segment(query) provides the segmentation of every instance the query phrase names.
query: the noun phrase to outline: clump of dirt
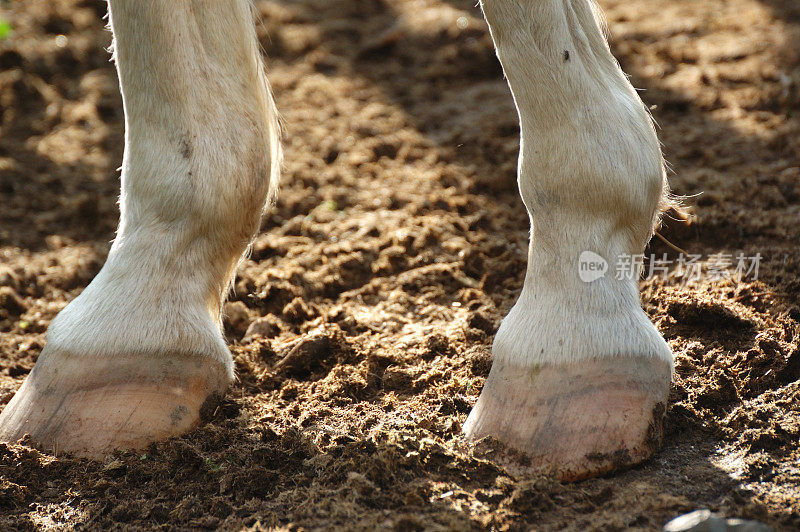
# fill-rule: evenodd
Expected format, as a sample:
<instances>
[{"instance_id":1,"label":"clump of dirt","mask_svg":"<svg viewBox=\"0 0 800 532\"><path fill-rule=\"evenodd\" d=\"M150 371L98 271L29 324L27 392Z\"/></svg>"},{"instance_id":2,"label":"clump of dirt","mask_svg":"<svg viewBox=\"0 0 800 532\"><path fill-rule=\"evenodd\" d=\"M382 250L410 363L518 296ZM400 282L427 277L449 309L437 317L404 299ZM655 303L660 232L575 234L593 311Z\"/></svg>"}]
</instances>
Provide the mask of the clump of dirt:
<instances>
[{"instance_id":1,"label":"clump of dirt","mask_svg":"<svg viewBox=\"0 0 800 532\"><path fill-rule=\"evenodd\" d=\"M528 218L516 191L517 115L479 11L470 0L352 2L345 0L258 1L258 35L269 58L269 76L286 125L286 167L280 194L238 275L225 314L225 330L235 357L237 381L195 432L136 453L120 453L101 463L41 453L23 442L0 445L0 527L169 528L510 529L658 529L671 517L700 507L767 522L780 529L799 529L800 227L800 11L793 0L673 0L667 4L635 0L604 0L613 50L651 108L672 167L671 184L695 217L691 225L666 219L661 235L708 264L711 254L762 255L757 277L707 276L687 282L675 268L642 281L642 304L676 353L675 376L665 420L663 448L652 461L613 476L569 485L520 473L491 440L472 447L459 431L491 368L491 340L522 287L528 242ZM86 286L102 265L116 226L123 118L100 0L34 0L3 5L14 31L0 45L0 407L9 401L37 360L51 319ZM655 239L646 253L657 258L677 252Z\"/></svg>"}]
</instances>

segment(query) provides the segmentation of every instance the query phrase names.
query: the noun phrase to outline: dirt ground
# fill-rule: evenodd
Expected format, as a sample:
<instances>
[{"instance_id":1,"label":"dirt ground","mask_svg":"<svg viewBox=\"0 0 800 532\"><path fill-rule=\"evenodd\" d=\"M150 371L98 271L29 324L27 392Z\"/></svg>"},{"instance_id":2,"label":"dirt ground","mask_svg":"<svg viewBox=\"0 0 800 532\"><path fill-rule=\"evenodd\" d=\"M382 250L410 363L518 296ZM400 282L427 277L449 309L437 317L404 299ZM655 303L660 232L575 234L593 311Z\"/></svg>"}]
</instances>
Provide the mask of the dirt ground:
<instances>
[{"instance_id":1,"label":"dirt ground","mask_svg":"<svg viewBox=\"0 0 800 532\"><path fill-rule=\"evenodd\" d=\"M667 219L660 233L677 247L707 259L713 253L761 255L758 280L704 277L687 283L678 268L642 281L642 304L675 351L676 367L662 452L646 464L613 476L569 484L519 474L505 466L494 446L469 447L459 431L489 372L492 337L522 286L529 224L514 184L518 137L515 111L484 23L473 0L257 0L259 37L269 58L270 79L285 123L285 171L278 199L238 276L225 323L239 378L210 420L189 435L99 463L46 454L23 445L0 444L0 528L228 528L451 530L482 529L657 529L676 515L701 507L769 523L779 529L800 529L800 59L800 3L793 0L604 0L613 49L659 124L673 189L695 217L689 224ZM100 269L115 228L124 118L104 25L105 3L95 0L13 0L0 5L14 32L0 42L0 407L8 402L32 367L44 343L49 322ZM645 253L678 255L655 238Z\"/></svg>"}]
</instances>

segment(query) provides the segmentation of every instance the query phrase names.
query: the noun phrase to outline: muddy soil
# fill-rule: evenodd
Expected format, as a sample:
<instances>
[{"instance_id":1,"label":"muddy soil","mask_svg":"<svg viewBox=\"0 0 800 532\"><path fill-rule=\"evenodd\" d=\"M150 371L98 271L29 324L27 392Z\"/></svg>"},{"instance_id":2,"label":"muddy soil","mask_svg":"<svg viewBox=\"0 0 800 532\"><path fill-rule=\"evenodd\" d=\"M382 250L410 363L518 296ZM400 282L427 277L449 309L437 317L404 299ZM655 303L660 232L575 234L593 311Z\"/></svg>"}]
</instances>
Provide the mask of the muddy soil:
<instances>
[{"instance_id":1,"label":"muddy soil","mask_svg":"<svg viewBox=\"0 0 800 532\"><path fill-rule=\"evenodd\" d=\"M285 170L279 197L237 278L225 322L239 378L212 417L190 435L97 463L34 450L24 444L0 444L0 528L229 528L451 530L480 529L656 529L678 514L701 507L769 523L779 529L800 529L800 4L793 0L604 0L612 47L659 124L673 188L694 218L688 223L667 219L660 233L711 271L721 257L761 253L758 276L708 275L687 282L673 248L655 238L645 253L675 261L666 272L642 280L642 304L677 354L663 449L650 462L613 476L569 484L524 475L506 465L495 446L469 448L459 431L489 372L492 337L522 286L529 223L514 184L518 134L515 111L483 21L472 0L257 0L258 35L269 58L270 79L286 126ZM37 360L51 319L88 283L101 267L116 225L123 116L104 23L105 3L93 0L13 0L0 5L14 32L0 42L0 406L7 403Z\"/></svg>"}]
</instances>

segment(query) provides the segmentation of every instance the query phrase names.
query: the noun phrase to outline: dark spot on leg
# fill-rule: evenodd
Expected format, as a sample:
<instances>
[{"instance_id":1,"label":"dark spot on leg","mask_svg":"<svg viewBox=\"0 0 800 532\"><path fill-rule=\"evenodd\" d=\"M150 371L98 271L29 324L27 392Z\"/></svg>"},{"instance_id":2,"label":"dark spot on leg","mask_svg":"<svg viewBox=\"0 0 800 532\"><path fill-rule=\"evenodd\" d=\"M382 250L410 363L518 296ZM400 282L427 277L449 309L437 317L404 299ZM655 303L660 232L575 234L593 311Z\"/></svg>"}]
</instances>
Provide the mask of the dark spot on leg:
<instances>
[{"instance_id":1,"label":"dark spot on leg","mask_svg":"<svg viewBox=\"0 0 800 532\"><path fill-rule=\"evenodd\" d=\"M627 449L620 449L611 452L601 453L603 452L590 453L586 455L586 459L590 461L605 463L609 464L612 469L621 469L626 467L632 463L633 461L629 452Z\"/></svg>"},{"instance_id":2,"label":"dark spot on leg","mask_svg":"<svg viewBox=\"0 0 800 532\"><path fill-rule=\"evenodd\" d=\"M664 418L666 411L666 406L660 402L654 406L652 414L653 418L648 427L648 430L644 444L646 446L653 452L657 451L660 447L663 439L663 432Z\"/></svg>"},{"instance_id":3,"label":"dark spot on leg","mask_svg":"<svg viewBox=\"0 0 800 532\"><path fill-rule=\"evenodd\" d=\"M180 152L184 159L188 160L192 153L192 149L191 145L189 141L186 137L182 137L180 143Z\"/></svg>"},{"instance_id":4,"label":"dark spot on leg","mask_svg":"<svg viewBox=\"0 0 800 532\"><path fill-rule=\"evenodd\" d=\"M566 62L570 60L570 54L568 50L564 50L563 57L564 57L564 61Z\"/></svg>"},{"instance_id":5,"label":"dark spot on leg","mask_svg":"<svg viewBox=\"0 0 800 532\"><path fill-rule=\"evenodd\" d=\"M170 416L172 426L173 425L177 425L180 421L189 411L187 407L183 405L180 405L175 407Z\"/></svg>"}]
</instances>

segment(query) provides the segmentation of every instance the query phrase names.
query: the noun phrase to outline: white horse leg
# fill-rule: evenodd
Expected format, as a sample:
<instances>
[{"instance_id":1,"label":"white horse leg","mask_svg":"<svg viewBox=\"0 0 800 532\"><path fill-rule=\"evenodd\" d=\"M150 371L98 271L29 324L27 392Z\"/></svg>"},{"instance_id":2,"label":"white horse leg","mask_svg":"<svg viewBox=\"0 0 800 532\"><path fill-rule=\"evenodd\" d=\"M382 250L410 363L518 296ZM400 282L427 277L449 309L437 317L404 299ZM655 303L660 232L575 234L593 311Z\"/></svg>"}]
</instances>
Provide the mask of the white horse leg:
<instances>
[{"instance_id":1,"label":"white horse leg","mask_svg":"<svg viewBox=\"0 0 800 532\"><path fill-rule=\"evenodd\" d=\"M649 115L609 50L595 16L591 0L482 0L482 6L522 121L518 184L533 225L527 271L521 296L499 329L493 347L493 365L485 386L463 429L473 438L491 435L529 454L537 468L565 479L583 478L636 463L652 455L659 443L672 368L671 350L639 306L637 275L616 276L615 265L642 252L652 232L666 187L659 144ZM588 251L598 255L609 264L606 273L590 283L579 276L581 254Z\"/></svg>"},{"instance_id":2,"label":"white horse leg","mask_svg":"<svg viewBox=\"0 0 800 532\"><path fill-rule=\"evenodd\" d=\"M232 376L232 360L221 333L220 308L235 268L259 225L260 216L271 186L276 182L279 151L275 113L263 71L248 0L110 0L111 20L115 36L115 55L123 96L126 121L125 153L123 162L120 227L106 263L92 283L53 320L48 333L47 344L31 374L0 416L0 440L13 441L28 433L41 448L97 457L115 448L142 448L151 441L186 432L198 421L202 406L209 396L223 392Z\"/></svg>"}]
</instances>

